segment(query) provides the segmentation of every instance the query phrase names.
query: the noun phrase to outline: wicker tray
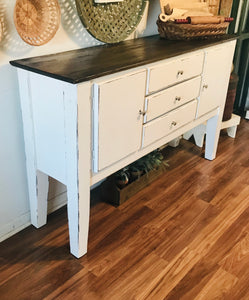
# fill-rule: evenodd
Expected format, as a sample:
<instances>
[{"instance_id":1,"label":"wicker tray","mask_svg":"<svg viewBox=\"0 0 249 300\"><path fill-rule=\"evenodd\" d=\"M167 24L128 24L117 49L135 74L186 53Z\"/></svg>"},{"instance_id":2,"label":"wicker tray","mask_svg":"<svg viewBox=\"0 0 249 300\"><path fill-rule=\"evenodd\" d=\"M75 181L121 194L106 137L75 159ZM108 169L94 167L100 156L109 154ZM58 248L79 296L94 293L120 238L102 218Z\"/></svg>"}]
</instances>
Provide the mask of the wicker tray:
<instances>
[{"instance_id":1,"label":"wicker tray","mask_svg":"<svg viewBox=\"0 0 249 300\"><path fill-rule=\"evenodd\" d=\"M174 24L176 23L170 21L168 22L163 22L158 18L157 22L158 30L159 33L162 38L164 38L172 40L180 40L201 39L214 38L225 34L228 27L230 23L229 22L225 22L218 24L199 24L195 25L187 24Z\"/></svg>"},{"instance_id":2,"label":"wicker tray","mask_svg":"<svg viewBox=\"0 0 249 300\"><path fill-rule=\"evenodd\" d=\"M108 43L117 43L124 40L134 31L141 20L146 6L146 0L126 0L121 2L113 3L97 4L92 0L75 0L76 2L77 11L81 21L90 34L97 39L103 42Z\"/></svg>"},{"instance_id":3,"label":"wicker tray","mask_svg":"<svg viewBox=\"0 0 249 300\"><path fill-rule=\"evenodd\" d=\"M31 45L37 46L42 45L48 42L52 39L59 27L60 21L60 8L57 0L17 0L14 11L14 20L17 31L21 38L27 43Z\"/></svg>"}]
</instances>

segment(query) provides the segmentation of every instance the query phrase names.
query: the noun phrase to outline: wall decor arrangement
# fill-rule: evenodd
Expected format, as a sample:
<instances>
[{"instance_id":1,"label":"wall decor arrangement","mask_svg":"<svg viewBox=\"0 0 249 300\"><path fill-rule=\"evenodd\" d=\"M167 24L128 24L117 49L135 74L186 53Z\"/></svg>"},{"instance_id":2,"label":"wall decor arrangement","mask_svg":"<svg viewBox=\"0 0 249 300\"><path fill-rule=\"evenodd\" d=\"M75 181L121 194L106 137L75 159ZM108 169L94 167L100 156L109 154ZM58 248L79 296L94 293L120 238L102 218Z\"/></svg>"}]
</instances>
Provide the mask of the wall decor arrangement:
<instances>
[{"instance_id":1,"label":"wall decor arrangement","mask_svg":"<svg viewBox=\"0 0 249 300\"><path fill-rule=\"evenodd\" d=\"M52 39L59 28L61 15L60 8L57 0L17 0L15 5L14 14L14 21L16 29L22 40L31 45L36 46L44 45Z\"/></svg>"},{"instance_id":2,"label":"wall decor arrangement","mask_svg":"<svg viewBox=\"0 0 249 300\"><path fill-rule=\"evenodd\" d=\"M90 34L100 41L107 43L116 43L120 42L124 40L134 31L141 20L146 6L146 0L125 0L120 2L108 3L110 2L100 3L96 3L92 0L76 0L76 5L78 14L83 24Z\"/></svg>"}]
</instances>

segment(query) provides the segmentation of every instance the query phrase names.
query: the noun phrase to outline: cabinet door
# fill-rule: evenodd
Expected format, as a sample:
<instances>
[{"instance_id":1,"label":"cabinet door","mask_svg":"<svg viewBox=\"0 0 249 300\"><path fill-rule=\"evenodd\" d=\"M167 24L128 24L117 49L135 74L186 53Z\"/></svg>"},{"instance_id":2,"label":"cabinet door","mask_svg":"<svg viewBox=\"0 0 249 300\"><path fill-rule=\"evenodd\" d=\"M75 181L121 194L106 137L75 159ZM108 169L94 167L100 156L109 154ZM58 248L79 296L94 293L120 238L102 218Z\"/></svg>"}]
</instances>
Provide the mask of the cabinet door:
<instances>
[{"instance_id":1,"label":"cabinet door","mask_svg":"<svg viewBox=\"0 0 249 300\"><path fill-rule=\"evenodd\" d=\"M224 104L226 96L231 68L234 50L235 42L233 41L220 46L214 47L206 50L205 63L204 68L202 85L200 93L200 100L198 110L198 117Z\"/></svg>"},{"instance_id":2,"label":"cabinet door","mask_svg":"<svg viewBox=\"0 0 249 300\"><path fill-rule=\"evenodd\" d=\"M136 151L141 147L142 129L143 117L141 113L144 108L144 102L146 78L146 70L138 73L126 75L113 80L96 84L94 90L95 108L93 124L94 122L94 140L93 144L94 152L94 163L93 170L96 172L105 168Z\"/></svg>"}]
</instances>

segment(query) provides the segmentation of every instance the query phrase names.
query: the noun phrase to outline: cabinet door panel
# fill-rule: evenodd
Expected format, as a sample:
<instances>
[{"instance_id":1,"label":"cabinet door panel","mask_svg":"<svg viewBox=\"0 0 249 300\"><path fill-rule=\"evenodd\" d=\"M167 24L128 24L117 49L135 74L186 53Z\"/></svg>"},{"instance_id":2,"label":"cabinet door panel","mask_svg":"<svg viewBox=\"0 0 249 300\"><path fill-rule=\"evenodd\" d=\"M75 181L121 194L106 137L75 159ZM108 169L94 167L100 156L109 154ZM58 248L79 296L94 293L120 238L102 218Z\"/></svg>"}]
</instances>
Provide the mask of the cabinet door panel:
<instances>
[{"instance_id":1,"label":"cabinet door panel","mask_svg":"<svg viewBox=\"0 0 249 300\"><path fill-rule=\"evenodd\" d=\"M94 149L97 148L98 162L98 170L101 170L136 151L141 147L141 140L143 116L138 112L144 110L144 101L146 78L146 70L138 73L127 75L123 77L99 84L98 87L98 122L94 121L94 126L98 126L98 140L95 139Z\"/></svg>"},{"instance_id":2,"label":"cabinet door panel","mask_svg":"<svg viewBox=\"0 0 249 300\"><path fill-rule=\"evenodd\" d=\"M203 76L203 80L201 89L200 94L200 101L198 109L198 117L210 111L223 104L225 100L226 95L233 56L234 48L234 41L232 43L206 50L206 55Z\"/></svg>"}]
</instances>

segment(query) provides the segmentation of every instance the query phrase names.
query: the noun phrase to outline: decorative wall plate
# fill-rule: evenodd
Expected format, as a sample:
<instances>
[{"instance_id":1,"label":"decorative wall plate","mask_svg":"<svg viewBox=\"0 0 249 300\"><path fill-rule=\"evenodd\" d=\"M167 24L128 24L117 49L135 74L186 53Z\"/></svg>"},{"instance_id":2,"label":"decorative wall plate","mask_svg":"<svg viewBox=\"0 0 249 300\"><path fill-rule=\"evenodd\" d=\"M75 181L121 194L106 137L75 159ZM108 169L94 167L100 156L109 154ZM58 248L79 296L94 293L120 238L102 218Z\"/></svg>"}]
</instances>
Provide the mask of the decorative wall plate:
<instances>
[{"instance_id":1,"label":"decorative wall plate","mask_svg":"<svg viewBox=\"0 0 249 300\"><path fill-rule=\"evenodd\" d=\"M146 0L125 0L121 2L114 3L110 3L98 4L91 0L76 0L76 5L79 17L80 17L81 21L90 34L100 41L107 43L117 43L124 40L135 30L141 19L143 15L146 5Z\"/></svg>"},{"instance_id":2,"label":"decorative wall plate","mask_svg":"<svg viewBox=\"0 0 249 300\"><path fill-rule=\"evenodd\" d=\"M27 43L31 45L37 46L42 45L46 43L52 39L59 27L60 23L60 8L57 0L17 0L14 11L14 20L17 31L21 38Z\"/></svg>"}]
</instances>

